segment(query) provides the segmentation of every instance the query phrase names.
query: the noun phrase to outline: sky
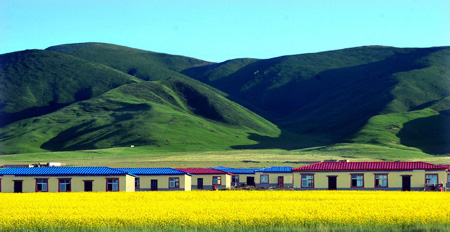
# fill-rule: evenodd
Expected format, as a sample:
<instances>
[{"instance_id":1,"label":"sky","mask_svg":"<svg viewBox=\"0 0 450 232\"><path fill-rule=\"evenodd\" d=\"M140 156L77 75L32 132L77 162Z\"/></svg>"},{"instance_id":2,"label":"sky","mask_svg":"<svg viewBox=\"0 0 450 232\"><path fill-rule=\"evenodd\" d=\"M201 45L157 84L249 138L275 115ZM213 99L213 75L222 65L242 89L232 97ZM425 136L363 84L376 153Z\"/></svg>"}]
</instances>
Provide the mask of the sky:
<instances>
[{"instance_id":1,"label":"sky","mask_svg":"<svg viewBox=\"0 0 450 232\"><path fill-rule=\"evenodd\" d=\"M236 58L270 58L285 55L309 53L370 45L379 45L401 47L450 46L450 0L442 0L303 0L146 0L121 1L115 0L0 0L0 54L29 49L44 49L50 46L72 43L91 42L104 42L157 52L188 56L212 62L219 62Z\"/></svg>"}]
</instances>

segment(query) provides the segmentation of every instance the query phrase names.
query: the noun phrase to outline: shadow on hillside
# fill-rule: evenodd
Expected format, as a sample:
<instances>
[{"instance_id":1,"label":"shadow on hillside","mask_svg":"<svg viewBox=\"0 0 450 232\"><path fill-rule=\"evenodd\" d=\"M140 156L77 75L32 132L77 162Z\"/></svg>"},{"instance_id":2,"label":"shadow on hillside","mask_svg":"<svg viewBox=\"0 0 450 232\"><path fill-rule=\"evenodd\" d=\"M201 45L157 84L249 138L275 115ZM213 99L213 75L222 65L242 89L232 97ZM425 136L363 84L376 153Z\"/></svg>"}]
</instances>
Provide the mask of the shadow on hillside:
<instances>
[{"instance_id":1,"label":"shadow on hillside","mask_svg":"<svg viewBox=\"0 0 450 232\"><path fill-rule=\"evenodd\" d=\"M56 103L48 106L38 107L34 107L23 110L19 112L13 113L0 113L0 128L5 126L11 123L25 119L36 117L51 113L71 104L72 103L64 104Z\"/></svg>"},{"instance_id":2,"label":"shadow on hillside","mask_svg":"<svg viewBox=\"0 0 450 232\"><path fill-rule=\"evenodd\" d=\"M242 104L252 110L259 105L259 110L275 113L275 117L267 118L280 127L287 128L297 134L309 135L297 139L289 138L289 134L283 134L278 139L251 134L249 138L259 143L257 145L247 146L237 146L236 149L253 148L275 148L292 149L306 147L311 145L324 145L351 140L356 132L360 131L367 123L370 118L381 113L394 98L391 92L399 82L394 74L424 68L429 64L418 62L419 59L439 50L437 49L427 49L395 54L379 61L356 66L326 70L317 74L312 78L304 80L294 80L281 87L259 93L252 92L249 99L243 98L241 102L250 99L256 101ZM417 106L417 108L427 107L427 105ZM336 139L329 139L328 136Z\"/></svg>"},{"instance_id":3,"label":"shadow on hillside","mask_svg":"<svg viewBox=\"0 0 450 232\"><path fill-rule=\"evenodd\" d=\"M290 132L282 131L281 135L277 137L262 136L251 132L248 138L259 143L252 145L239 145L230 147L233 149L275 149L292 150L313 147L330 145L335 143L335 140L325 135L302 135L294 134Z\"/></svg>"},{"instance_id":4,"label":"shadow on hillside","mask_svg":"<svg viewBox=\"0 0 450 232\"><path fill-rule=\"evenodd\" d=\"M403 125L403 128L397 135L400 139L401 144L412 147L416 147L426 153L438 155L445 155L450 154L450 109L442 112L438 115L429 117L416 119L409 122Z\"/></svg>"}]
</instances>

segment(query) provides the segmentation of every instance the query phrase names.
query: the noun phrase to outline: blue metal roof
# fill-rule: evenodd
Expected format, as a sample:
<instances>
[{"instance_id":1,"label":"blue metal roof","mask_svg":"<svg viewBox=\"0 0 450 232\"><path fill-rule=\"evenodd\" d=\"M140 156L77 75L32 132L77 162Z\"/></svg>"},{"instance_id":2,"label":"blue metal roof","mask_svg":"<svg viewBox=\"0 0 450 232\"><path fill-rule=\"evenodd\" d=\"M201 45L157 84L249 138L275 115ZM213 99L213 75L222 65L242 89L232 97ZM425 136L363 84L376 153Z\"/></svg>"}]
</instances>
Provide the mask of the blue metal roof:
<instances>
[{"instance_id":1,"label":"blue metal roof","mask_svg":"<svg viewBox=\"0 0 450 232\"><path fill-rule=\"evenodd\" d=\"M293 167L267 167L269 168L265 168L257 170L255 171L259 172L270 172L279 173L288 172L292 172Z\"/></svg>"},{"instance_id":2,"label":"blue metal roof","mask_svg":"<svg viewBox=\"0 0 450 232\"><path fill-rule=\"evenodd\" d=\"M172 175L189 174L186 172L177 170L170 168L117 168L117 169L125 172L132 173L136 175Z\"/></svg>"},{"instance_id":3,"label":"blue metal roof","mask_svg":"<svg viewBox=\"0 0 450 232\"><path fill-rule=\"evenodd\" d=\"M234 174L254 174L256 170L260 170L258 169L239 169L231 168L220 166L216 167L211 167L214 169L222 171L227 172Z\"/></svg>"},{"instance_id":4,"label":"blue metal roof","mask_svg":"<svg viewBox=\"0 0 450 232\"><path fill-rule=\"evenodd\" d=\"M9 175L32 176L45 176L66 175L121 175L130 174L124 171L107 167L34 167L30 168L22 167L12 167L4 169L0 169L0 175Z\"/></svg>"}]
</instances>

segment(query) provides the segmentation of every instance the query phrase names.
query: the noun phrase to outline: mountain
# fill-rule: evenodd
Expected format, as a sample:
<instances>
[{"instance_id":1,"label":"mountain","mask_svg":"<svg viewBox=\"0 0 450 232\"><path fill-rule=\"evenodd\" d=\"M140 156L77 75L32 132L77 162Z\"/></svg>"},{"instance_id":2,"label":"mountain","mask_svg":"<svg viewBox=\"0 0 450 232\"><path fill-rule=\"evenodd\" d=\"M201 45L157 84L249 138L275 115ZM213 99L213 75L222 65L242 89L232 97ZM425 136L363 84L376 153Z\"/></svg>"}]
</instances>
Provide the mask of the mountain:
<instances>
[{"instance_id":1,"label":"mountain","mask_svg":"<svg viewBox=\"0 0 450 232\"><path fill-rule=\"evenodd\" d=\"M329 143L344 142L355 142L372 143L395 146L401 144L415 147L416 142L407 142L411 133L401 132L402 138L383 140L383 135L376 133L368 136L363 132L366 127L375 128L380 131L390 131L381 124L372 124L372 118L377 116L389 118L389 114L402 113L402 120L406 123L410 121L407 116L408 112L426 109L450 96L450 47L441 47L417 49L411 48L406 49L389 47L369 46L327 52L279 57L265 60L241 59L199 67L194 67L181 72L187 75L204 82L225 92L248 108L260 113L283 129L299 134L306 134L329 139ZM447 114L449 107L445 105L434 112L439 116L432 121L439 125L449 125ZM430 139L440 141L439 149L434 149L433 153L450 153L450 147L446 139ZM440 137L442 134L435 134L430 137ZM402 125L397 126L402 130Z\"/></svg>"},{"instance_id":2,"label":"mountain","mask_svg":"<svg viewBox=\"0 0 450 232\"><path fill-rule=\"evenodd\" d=\"M82 43L54 46L44 50L30 50L0 55L0 114L1 118L0 147L2 153L88 149L135 145L152 146L170 150L274 148L291 149L332 146L337 143L372 144L399 149L419 149L430 154L450 154L450 47L414 48L400 48L377 46L368 46L316 53L285 56L268 59L236 59L215 63L187 57L158 53L105 43Z\"/></svg>"},{"instance_id":3,"label":"mountain","mask_svg":"<svg viewBox=\"0 0 450 232\"><path fill-rule=\"evenodd\" d=\"M54 111L75 102L92 98L119 86L140 81L139 79L98 63L94 63L68 55L56 52L37 50L27 50L24 51L0 55L0 125L4 125L22 119L46 114Z\"/></svg>"},{"instance_id":4,"label":"mountain","mask_svg":"<svg viewBox=\"0 0 450 232\"><path fill-rule=\"evenodd\" d=\"M58 52L71 55L88 61L105 65L117 70L147 81L163 80L170 77L187 78L178 72L188 68L210 64L212 63L192 58L152 52L121 46L111 44L99 43L82 43L78 44L69 44L50 47L45 50Z\"/></svg>"},{"instance_id":5,"label":"mountain","mask_svg":"<svg viewBox=\"0 0 450 232\"><path fill-rule=\"evenodd\" d=\"M248 145L256 143L247 138L249 133L253 133L275 137L279 134L278 128L269 122L237 104L205 88L197 86L191 82L176 78L171 78L167 80L155 82L142 82L124 85L109 91L99 96L72 104L52 113L37 117L22 120L8 125L2 129L0 144L4 153L27 152L33 152L47 150L55 151L70 150L93 149L135 145L139 146L148 145L155 146L170 150L226 149L234 145Z\"/></svg>"}]
</instances>

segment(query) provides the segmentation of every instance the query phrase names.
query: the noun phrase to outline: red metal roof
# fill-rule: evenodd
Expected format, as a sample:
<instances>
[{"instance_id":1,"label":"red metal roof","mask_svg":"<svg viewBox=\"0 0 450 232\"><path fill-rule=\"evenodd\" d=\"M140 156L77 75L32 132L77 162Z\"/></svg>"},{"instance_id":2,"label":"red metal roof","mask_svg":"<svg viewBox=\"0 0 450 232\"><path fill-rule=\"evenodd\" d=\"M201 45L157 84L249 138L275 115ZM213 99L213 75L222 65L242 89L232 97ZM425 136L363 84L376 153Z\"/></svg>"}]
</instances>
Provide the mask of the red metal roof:
<instances>
[{"instance_id":1,"label":"red metal roof","mask_svg":"<svg viewBox=\"0 0 450 232\"><path fill-rule=\"evenodd\" d=\"M378 170L425 170L437 170L448 169L440 165L436 165L423 162L321 162L291 169L294 171L344 171L342 170L349 171Z\"/></svg>"},{"instance_id":2,"label":"red metal roof","mask_svg":"<svg viewBox=\"0 0 450 232\"><path fill-rule=\"evenodd\" d=\"M175 170L183 171L192 174L225 174L229 174L229 173L222 171L214 169L208 168L178 168Z\"/></svg>"}]
</instances>

